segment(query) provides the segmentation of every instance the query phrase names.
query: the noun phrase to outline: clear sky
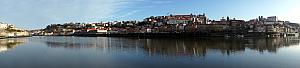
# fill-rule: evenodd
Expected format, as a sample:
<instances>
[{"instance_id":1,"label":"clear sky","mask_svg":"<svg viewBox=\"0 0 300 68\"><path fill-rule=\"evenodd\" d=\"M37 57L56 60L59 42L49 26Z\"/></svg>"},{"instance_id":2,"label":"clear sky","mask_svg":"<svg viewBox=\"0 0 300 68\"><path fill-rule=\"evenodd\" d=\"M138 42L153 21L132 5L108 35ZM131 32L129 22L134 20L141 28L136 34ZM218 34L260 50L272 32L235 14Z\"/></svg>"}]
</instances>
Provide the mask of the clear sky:
<instances>
[{"instance_id":1,"label":"clear sky","mask_svg":"<svg viewBox=\"0 0 300 68\"><path fill-rule=\"evenodd\" d=\"M52 23L80 22L99 22L103 21L126 20L141 20L146 17L152 16L172 14L189 14L191 13L196 14L200 14L205 13L211 19L219 20L220 18L228 16L237 18L238 19L243 19L247 20L255 18L259 16L279 16L281 20L288 20L292 22L300 22L300 0L0 0L0 21L5 22L16 25L21 28L32 29L43 28Z\"/></svg>"}]
</instances>

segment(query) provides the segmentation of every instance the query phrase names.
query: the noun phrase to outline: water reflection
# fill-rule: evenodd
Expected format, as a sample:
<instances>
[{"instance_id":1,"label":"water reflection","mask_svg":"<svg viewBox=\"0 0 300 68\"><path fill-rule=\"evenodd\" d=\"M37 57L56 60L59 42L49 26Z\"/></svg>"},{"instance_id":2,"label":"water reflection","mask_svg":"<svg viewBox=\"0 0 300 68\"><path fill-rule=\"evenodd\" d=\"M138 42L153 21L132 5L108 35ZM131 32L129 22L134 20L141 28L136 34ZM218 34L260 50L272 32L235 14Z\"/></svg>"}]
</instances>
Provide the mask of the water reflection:
<instances>
[{"instance_id":1,"label":"water reflection","mask_svg":"<svg viewBox=\"0 0 300 68\"><path fill-rule=\"evenodd\" d=\"M45 42L49 47L54 48L62 48L60 47L67 48L96 48L104 51L105 52L130 52L130 54L135 53L142 53L140 52L150 55L160 55L165 56L169 55L174 56L205 56L207 53L212 52L216 52L221 53L225 55L229 55L237 53L243 52L248 49L250 50L257 51L261 53L267 52L270 53L276 53L278 49L283 47L295 45L298 45L300 42L297 38L246 38L242 39L222 38L208 38L186 39L141 39L119 38L113 38L101 37L95 38L73 37L67 37L61 38L62 37L58 37L56 38L52 38L56 40L46 40ZM62 40L57 39L59 38Z\"/></svg>"},{"instance_id":2,"label":"water reflection","mask_svg":"<svg viewBox=\"0 0 300 68\"><path fill-rule=\"evenodd\" d=\"M0 53L5 52L16 47L18 46L16 45L19 45L23 43L24 43L25 40L22 38L17 38L19 39L15 38L11 38L9 39L0 39Z\"/></svg>"},{"instance_id":3,"label":"water reflection","mask_svg":"<svg viewBox=\"0 0 300 68\"><path fill-rule=\"evenodd\" d=\"M87 38L71 37L44 37L48 39L46 40L45 41L45 42L49 47L54 48L62 48L60 47L67 48L102 48L108 45L107 42L107 38ZM44 40L43 38L42 40Z\"/></svg>"},{"instance_id":4,"label":"water reflection","mask_svg":"<svg viewBox=\"0 0 300 68\"><path fill-rule=\"evenodd\" d=\"M147 50L150 54L170 55L187 55L200 56L204 56L210 51L219 52L226 55L243 52L247 49L258 51L262 53L265 52L272 53L276 53L278 49L282 47L294 45L298 45L299 44L299 40L292 39L286 38L258 38L238 39L234 39L216 38L207 38L203 39L196 39L190 40L192 39L178 40L164 40L160 39L152 40L148 40L146 46L148 46L143 49Z\"/></svg>"},{"instance_id":5,"label":"water reflection","mask_svg":"<svg viewBox=\"0 0 300 68\"><path fill-rule=\"evenodd\" d=\"M51 42L47 41L46 44L48 44L49 47L54 48L64 47L67 48L94 48L97 46L94 44L89 44L75 43L61 42Z\"/></svg>"}]
</instances>

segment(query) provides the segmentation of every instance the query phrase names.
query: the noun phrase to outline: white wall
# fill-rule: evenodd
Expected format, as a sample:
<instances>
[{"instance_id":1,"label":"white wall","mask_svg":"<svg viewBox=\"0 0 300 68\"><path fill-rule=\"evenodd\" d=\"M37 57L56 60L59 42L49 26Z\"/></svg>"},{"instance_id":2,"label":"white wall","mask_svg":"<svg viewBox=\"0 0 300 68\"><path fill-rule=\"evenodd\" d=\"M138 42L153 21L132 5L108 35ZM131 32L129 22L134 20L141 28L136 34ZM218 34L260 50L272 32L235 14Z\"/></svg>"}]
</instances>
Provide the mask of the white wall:
<instances>
[{"instance_id":1,"label":"white wall","mask_svg":"<svg viewBox=\"0 0 300 68\"><path fill-rule=\"evenodd\" d=\"M8 28L8 24L0 23L0 29L4 29Z\"/></svg>"}]
</instances>

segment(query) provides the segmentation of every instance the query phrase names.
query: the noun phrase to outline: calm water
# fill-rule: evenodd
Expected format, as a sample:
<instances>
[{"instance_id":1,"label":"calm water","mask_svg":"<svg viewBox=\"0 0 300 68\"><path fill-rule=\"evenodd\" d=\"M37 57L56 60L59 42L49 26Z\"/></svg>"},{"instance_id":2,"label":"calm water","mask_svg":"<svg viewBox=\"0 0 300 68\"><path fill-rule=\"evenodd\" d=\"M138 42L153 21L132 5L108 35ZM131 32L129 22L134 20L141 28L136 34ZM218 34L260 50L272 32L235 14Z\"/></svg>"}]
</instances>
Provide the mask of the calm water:
<instances>
[{"instance_id":1,"label":"calm water","mask_svg":"<svg viewBox=\"0 0 300 68\"><path fill-rule=\"evenodd\" d=\"M266 38L244 39L209 38L185 39L145 39L123 38L97 37L28 37L30 38L8 39L0 39L0 64L1 68L300 68L300 39L296 38Z\"/></svg>"}]
</instances>

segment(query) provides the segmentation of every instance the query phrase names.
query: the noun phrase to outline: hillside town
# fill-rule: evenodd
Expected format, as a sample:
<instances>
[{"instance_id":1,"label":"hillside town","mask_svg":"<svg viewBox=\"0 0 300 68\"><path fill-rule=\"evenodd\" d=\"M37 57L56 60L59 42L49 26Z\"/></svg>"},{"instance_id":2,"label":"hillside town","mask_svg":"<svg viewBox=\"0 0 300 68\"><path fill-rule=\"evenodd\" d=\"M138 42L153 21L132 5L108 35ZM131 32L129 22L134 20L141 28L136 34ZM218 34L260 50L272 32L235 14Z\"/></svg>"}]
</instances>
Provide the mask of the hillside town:
<instances>
[{"instance_id":1,"label":"hillside town","mask_svg":"<svg viewBox=\"0 0 300 68\"><path fill-rule=\"evenodd\" d=\"M23 37L30 36L30 33L25 30L17 28L15 25L5 23L1 22L0 23L0 38L10 38L19 37Z\"/></svg>"},{"instance_id":2,"label":"hillside town","mask_svg":"<svg viewBox=\"0 0 300 68\"><path fill-rule=\"evenodd\" d=\"M244 20L240 20L235 18L223 17L219 20L211 20L204 14L198 14L172 15L172 14L165 16L151 16L146 18L142 21L123 21L103 22L81 23L73 22L62 24L54 24L48 25L45 29L35 30L30 31L33 35L44 36L102 36L163 36L178 35L182 36L182 34L186 36L203 36L238 37L243 37L264 36L268 37L287 36L298 36L299 29L300 25L296 23L292 23L288 21L279 20L277 16L273 16L267 17L260 16L257 18L252 19L248 21Z\"/></svg>"}]
</instances>

